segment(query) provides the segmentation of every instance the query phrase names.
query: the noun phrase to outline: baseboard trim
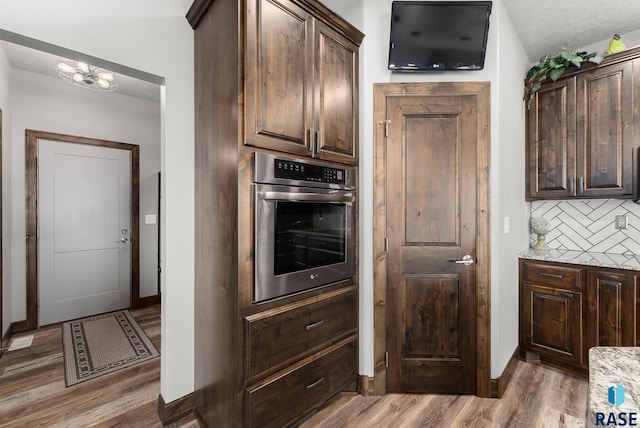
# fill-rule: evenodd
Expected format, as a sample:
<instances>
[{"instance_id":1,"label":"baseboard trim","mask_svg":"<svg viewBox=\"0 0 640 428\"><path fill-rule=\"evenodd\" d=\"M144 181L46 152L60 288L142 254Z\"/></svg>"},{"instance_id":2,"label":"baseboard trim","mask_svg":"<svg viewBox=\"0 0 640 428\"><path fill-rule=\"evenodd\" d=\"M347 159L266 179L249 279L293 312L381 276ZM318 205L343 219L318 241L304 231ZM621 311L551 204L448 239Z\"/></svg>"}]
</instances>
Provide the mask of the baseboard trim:
<instances>
[{"instance_id":1,"label":"baseboard trim","mask_svg":"<svg viewBox=\"0 0 640 428\"><path fill-rule=\"evenodd\" d=\"M194 392L166 404L161 394L159 395L158 402L158 408L157 412L162 425L165 426L175 422L193 413L196 400L196 396Z\"/></svg>"},{"instance_id":2,"label":"baseboard trim","mask_svg":"<svg viewBox=\"0 0 640 428\"><path fill-rule=\"evenodd\" d=\"M5 351L8 347L10 342L11 334L11 326L10 326L7 331L2 337L0 341L0 357L1 359Z\"/></svg>"},{"instance_id":3,"label":"baseboard trim","mask_svg":"<svg viewBox=\"0 0 640 428\"><path fill-rule=\"evenodd\" d=\"M154 305L159 303L159 297L158 295L154 295L152 296L148 296L134 299L132 303L132 308L138 308L146 306Z\"/></svg>"},{"instance_id":4,"label":"baseboard trim","mask_svg":"<svg viewBox=\"0 0 640 428\"><path fill-rule=\"evenodd\" d=\"M357 391L360 395L367 396L375 395L375 385L374 378L364 375L358 375L357 387Z\"/></svg>"},{"instance_id":5,"label":"baseboard trim","mask_svg":"<svg viewBox=\"0 0 640 428\"><path fill-rule=\"evenodd\" d=\"M10 324L8 329L6 333L1 337L0 344L0 359L8 348L12 337L15 333L19 333L27 330L27 326L26 319L22 321L14 322Z\"/></svg>"},{"instance_id":6,"label":"baseboard trim","mask_svg":"<svg viewBox=\"0 0 640 428\"><path fill-rule=\"evenodd\" d=\"M491 379L491 398L502 398L505 391L514 374L516 368L519 360L519 348L516 349L510 359L502 373L497 379Z\"/></svg>"},{"instance_id":7,"label":"baseboard trim","mask_svg":"<svg viewBox=\"0 0 640 428\"><path fill-rule=\"evenodd\" d=\"M8 333L13 334L28 331L27 325L27 321L25 320L21 320L23 321L12 322L8 330Z\"/></svg>"}]
</instances>

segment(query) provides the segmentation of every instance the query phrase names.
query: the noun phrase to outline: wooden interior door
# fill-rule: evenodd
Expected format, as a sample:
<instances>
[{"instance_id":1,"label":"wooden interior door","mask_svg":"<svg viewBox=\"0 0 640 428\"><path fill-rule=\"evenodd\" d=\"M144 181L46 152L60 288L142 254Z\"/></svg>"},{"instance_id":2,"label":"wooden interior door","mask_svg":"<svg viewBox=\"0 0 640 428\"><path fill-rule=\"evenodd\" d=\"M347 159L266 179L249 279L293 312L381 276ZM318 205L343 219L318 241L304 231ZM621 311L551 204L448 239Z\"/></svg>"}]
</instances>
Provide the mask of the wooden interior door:
<instances>
[{"instance_id":1,"label":"wooden interior door","mask_svg":"<svg viewBox=\"0 0 640 428\"><path fill-rule=\"evenodd\" d=\"M477 284L477 244L480 230L479 219L487 213L478 213L478 199L489 195L479 193L479 141L483 129L478 98L475 94L440 94L436 92L431 94L388 97L386 103L387 125L385 179L386 185L386 235L388 250L386 255L387 349L388 354L387 391L473 394L478 390L476 364L478 307Z\"/></svg>"}]
</instances>

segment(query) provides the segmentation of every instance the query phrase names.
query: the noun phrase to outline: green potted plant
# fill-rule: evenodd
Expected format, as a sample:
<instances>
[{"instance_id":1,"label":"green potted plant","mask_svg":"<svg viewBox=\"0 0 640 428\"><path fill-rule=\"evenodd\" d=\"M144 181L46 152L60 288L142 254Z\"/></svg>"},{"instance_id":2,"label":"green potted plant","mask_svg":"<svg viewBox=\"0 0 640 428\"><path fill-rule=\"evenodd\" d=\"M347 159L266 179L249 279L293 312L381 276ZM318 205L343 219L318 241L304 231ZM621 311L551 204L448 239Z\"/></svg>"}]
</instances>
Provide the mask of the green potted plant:
<instances>
[{"instance_id":1,"label":"green potted plant","mask_svg":"<svg viewBox=\"0 0 640 428\"><path fill-rule=\"evenodd\" d=\"M587 54L585 51L578 51L569 48L565 43L558 55L552 57L548 55L541 58L539 63L530 68L526 75L526 79L524 91L524 99L527 103L527 108L530 108L532 102L535 94L540 88L543 82L548 79L555 81L571 66L579 68L586 62L591 62L598 63L595 52Z\"/></svg>"}]
</instances>

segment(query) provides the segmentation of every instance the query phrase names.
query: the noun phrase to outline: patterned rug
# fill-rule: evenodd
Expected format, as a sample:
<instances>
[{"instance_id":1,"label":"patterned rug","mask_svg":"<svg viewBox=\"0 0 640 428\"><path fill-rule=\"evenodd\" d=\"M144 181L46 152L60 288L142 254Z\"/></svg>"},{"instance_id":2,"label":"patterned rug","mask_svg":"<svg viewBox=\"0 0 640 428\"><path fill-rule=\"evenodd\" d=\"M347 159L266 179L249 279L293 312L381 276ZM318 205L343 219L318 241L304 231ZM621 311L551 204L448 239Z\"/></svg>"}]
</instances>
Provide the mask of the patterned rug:
<instances>
[{"instance_id":1,"label":"patterned rug","mask_svg":"<svg viewBox=\"0 0 640 428\"><path fill-rule=\"evenodd\" d=\"M62 328L62 334L65 368L65 381L67 387L157 357L159 353L150 340L129 312L126 310L63 323Z\"/></svg>"}]
</instances>

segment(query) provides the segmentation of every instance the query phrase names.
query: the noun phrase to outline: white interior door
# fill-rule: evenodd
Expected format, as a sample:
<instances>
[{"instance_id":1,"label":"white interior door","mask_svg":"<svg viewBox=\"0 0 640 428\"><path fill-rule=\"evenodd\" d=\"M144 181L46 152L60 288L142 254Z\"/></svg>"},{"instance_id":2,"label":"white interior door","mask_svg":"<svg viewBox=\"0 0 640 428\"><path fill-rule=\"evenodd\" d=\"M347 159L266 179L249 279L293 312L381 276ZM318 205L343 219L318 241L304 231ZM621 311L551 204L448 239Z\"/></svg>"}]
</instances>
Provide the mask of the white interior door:
<instances>
[{"instance_id":1,"label":"white interior door","mask_svg":"<svg viewBox=\"0 0 640 428\"><path fill-rule=\"evenodd\" d=\"M38 146L38 216L39 230L38 253L39 325L44 325L130 307L131 269L130 226L130 196L131 182L130 151L124 150L40 139Z\"/></svg>"}]
</instances>

